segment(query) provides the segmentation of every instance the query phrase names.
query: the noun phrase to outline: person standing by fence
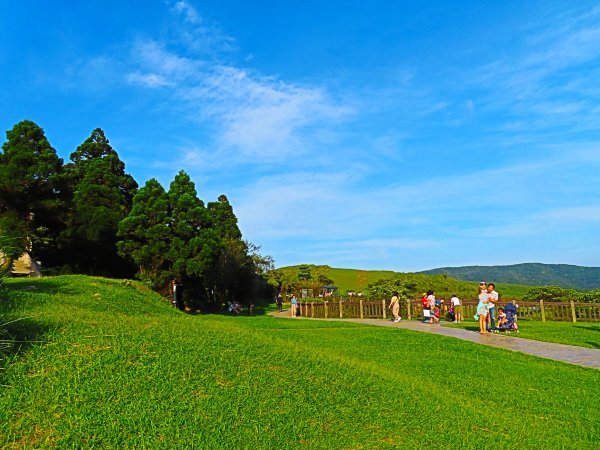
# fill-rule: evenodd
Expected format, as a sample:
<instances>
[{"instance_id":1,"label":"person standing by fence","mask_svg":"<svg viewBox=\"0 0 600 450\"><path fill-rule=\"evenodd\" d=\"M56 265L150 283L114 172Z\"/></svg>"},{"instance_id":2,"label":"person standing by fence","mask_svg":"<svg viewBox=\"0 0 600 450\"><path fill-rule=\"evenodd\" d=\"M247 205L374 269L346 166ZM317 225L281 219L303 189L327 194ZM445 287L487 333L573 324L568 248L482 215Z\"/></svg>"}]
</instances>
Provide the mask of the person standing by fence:
<instances>
[{"instance_id":1,"label":"person standing by fence","mask_svg":"<svg viewBox=\"0 0 600 450\"><path fill-rule=\"evenodd\" d=\"M479 322L480 334L487 334L486 326L487 322L488 310L488 299L487 288L485 282L481 282L479 286L479 293L478 297L479 301L477 308L476 318Z\"/></svg>"},{"instance_id":2,"label":"person standing by fence","mask_svg":"<svg viewBox=\"0 0 600 450\"><path fill-rule=\"evenodd\" d=\"M399 301L399 293L396 291L394 291L390 303L389 307L392 311L393 317L394 317L394 321L392 322L396 323L398 322L402 319L401 318L399 314L399 310L400 306Z\"/></svg>"},{"instance_id":3,"label":"person standing by fence","mask_svg":"<svg viewBox=\"0 0 600 450\"><path fill-rule=\"evenodd\" d=\"M291 317L296 317L297 304L297 300L294 294L292 294L292 296L290 300L290 311Z\"/></svg>"},{"instance_id":4,"label":"person standing by fence","mask_svg":"<svg viewBox=\"0 0 600 450\"><path fill-rule=\"evenodd\" d=\"M495 290L495 284L490 282L487 286L488 303L489 319L487 328L487 332L495 330L496 322L495 324L496 316L496 304L499 298L498 294Z\"/></svg>"},{"instance_id":5,"label":"person standing by fence","mask_svg":"<svg viewBox=\"0 0 600 450\"><path fill-rule=\"evenodd\" d=\"M456 294L453 294L450 300L451 306L453 307L455 315L455 322L459 324L462 320L462 306L459 299Z\"/></svg>"}]
</instances>

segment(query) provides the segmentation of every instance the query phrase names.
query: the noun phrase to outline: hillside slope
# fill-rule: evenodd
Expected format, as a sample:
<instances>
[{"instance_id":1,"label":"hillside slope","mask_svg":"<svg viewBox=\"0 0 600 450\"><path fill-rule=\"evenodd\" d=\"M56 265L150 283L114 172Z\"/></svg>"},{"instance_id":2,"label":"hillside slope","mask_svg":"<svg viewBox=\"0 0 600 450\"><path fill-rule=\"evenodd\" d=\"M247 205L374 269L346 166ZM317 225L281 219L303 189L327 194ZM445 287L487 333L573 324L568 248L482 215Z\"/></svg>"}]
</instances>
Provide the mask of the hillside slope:
<instances>
[{"instance_id":1,"label":"hillside slope","mask_svg":"<svg viewBox=\"0 0 600 450\"><path fill-rule=\"evenodd\" d=\"M407 281L416 283L418 295L431 289L435 291L437 297L448 298L453 294L457 294L460 298L469 299L475 299L478 291L477 282L466 281L457 279L446 274L433 275L422 273L405 273L389 271L363 270L340 268L334 268L327 266L308 265L314 273L323 274L332 280L342 293L349 291L362 292L368 284L383 279L388 279L398 275ZM496 282L498 292L505 299L520 299L530 290L531 286L507 283ZM276 269L286 274L288 280L294 279L300 266L288 266ZM494 278L486 278L490 281Z\"/></svg>"},{"instance_id":2,"label":"hillside slope","mask_svg":"<svg viewBox=\"0 0 600 450\"><path fill-rule=\"evenodd\" d=\"M527 285L556 285L566 288L571 288L587 290L600 288L600 267L589 267L561 264L525 263L505 266L480 266L446 267L419 272L430 275L446 275L458 279L466 281L494 280L499 283L509 283Z\"/></svg>"}]
</instances>

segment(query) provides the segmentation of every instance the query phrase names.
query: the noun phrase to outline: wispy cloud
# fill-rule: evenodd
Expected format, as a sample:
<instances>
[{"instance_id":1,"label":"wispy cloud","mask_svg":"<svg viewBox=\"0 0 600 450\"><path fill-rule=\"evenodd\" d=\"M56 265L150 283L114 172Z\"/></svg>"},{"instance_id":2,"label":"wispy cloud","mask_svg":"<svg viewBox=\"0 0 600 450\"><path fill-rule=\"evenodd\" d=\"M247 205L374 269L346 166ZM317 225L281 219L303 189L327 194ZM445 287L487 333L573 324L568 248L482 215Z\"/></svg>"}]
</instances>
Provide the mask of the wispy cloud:
<instances>
[{"instance_id":1,"label":"wispy cloud","mask_svg":"<svg viewBox=\"0 0 600 450\"><path fill-rule=\"evenodd\" d=\"M179 54L162 43L152 40L143 40L135 43L132 52L136 66L126 75L129 82L144 88L169 89L180 106L187 111L189 119L201 123L211 122L216 126L214 151L221 159L225 154L230 162L237 160L246 162L255 158L277 161L292 154L297 154L308 151L320 137L320 132L340 121L348 119L354 112L352 107L335 102L322 86L302 86L284 82L276 78L259 74L243 68L219 63L207 58L196 58Z\"/></svg>"}]
</instances>

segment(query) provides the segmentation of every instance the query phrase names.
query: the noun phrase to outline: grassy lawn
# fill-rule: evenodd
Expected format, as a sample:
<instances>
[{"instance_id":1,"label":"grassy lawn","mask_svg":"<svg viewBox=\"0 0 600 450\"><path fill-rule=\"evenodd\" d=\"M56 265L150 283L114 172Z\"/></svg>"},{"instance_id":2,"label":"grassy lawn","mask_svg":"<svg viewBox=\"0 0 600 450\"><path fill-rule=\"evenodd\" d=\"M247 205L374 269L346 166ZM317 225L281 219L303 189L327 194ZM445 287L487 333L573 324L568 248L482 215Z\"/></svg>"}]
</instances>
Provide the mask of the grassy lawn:
<instances>
[{"instance_id":1,"label":"grassy lawn","mask_svg":"<svg viewBox=\"0 0 600 450\"><path fill-rule=\"evenodd\" d=\"M600 348L600 323L586 322L551 322L531 321L519 320L519 333L510 333L511 336L547 342L557 343L592 348ZM468 320L459 324L449 324L444 326L468 329L476 331L480 329L478 325L474 320Z\"/></svg>"},{"instance_id":2,"label":"grassy lawn","mask_svg":"<svg viewBox=\"0 0 600 450\"><path fill-rule=\"evenodd\" d=\"M18 317L26 318L9 326L9 332L21 340L32 341L4 360L0 378L0 448L262 448L369 449L434 447L439 448L593 448L600 439L598 400L600 393L600 371L583 368L437 336L391 328L363 326L350 323L276 319L268 316L242 317L184 315L169 307L161 298L135 284L76 275L36 280L9 280L9 300L0 301L0 314L7 320Z\"/></svg>"}]
</instances>

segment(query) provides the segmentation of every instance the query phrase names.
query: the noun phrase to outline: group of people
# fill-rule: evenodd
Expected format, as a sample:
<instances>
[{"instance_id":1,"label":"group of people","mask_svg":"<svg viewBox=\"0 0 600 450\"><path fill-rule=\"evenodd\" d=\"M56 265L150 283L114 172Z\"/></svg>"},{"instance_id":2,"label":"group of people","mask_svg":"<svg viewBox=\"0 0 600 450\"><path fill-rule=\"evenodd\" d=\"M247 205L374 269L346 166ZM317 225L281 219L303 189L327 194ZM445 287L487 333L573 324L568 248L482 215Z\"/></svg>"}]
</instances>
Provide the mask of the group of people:
<instances>
[{"instance_id":1,"label":"group of people","mask_svg":"<svg viewBox=\"0 0 600 450\"><path fill-rule=\"evenodd\" d=\"M479 321L480 334L487 334L497 330L496 326L501 327L507 320L506 314L504 312L503 308L498 308L498 316L496 305L499 299L498 294L495 290L495 283L489 283L481 282L479 285L479 294L478 298L479 302L477 306L477 311L474 318ZM496 325L496 319L498 319L498 323Z\"/></svg>"},{"instance_id":2,"label":"group of people","mask_svg":"<svg viewBox=\"0 0 600 450\"><path fill-rule=\"evenodd\" d=\"M452 295L449 306L445 304L445 299L436 299L434 290L429 290L428 292L423 294L421 300L424 313L424 319L426 323L439 323L442 311L444 309L447 313L447 317L448 321L459 323L463 320L463 314L461 302L459 298L456 294Z\"/></svg>"}]
</instances>

